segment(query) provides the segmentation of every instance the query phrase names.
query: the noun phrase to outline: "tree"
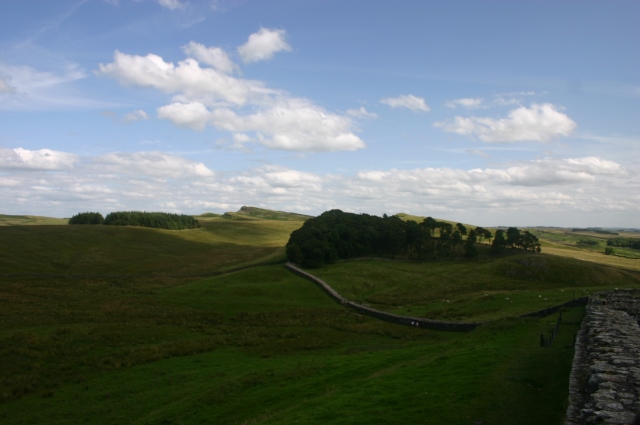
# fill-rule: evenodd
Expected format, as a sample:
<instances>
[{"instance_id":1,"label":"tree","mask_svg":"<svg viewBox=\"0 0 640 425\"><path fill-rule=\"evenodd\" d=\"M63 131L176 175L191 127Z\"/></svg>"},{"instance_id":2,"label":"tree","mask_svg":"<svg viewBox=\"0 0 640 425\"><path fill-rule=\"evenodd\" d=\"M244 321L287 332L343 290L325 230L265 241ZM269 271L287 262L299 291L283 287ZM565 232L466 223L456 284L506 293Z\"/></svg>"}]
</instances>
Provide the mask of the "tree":
<instances>
[{"instance_id":1,"label":"tree","mask_svg":"<svg viewBox=\"0 0 640 425\"><path fill-rule=\"evenodd\" d=\"M498 229L495 234L495 238L493 239L492 248L493 251L498 254L503 253L507 245L507 240L505 236L505 231L501 229Z\"/></svg>"},{"instance_id":2,"label":"tree","mask_svg":"<svg viewBox=\"0 0 640 425\"><path fill-rule=\"evenodd\" d=\"M464 247L465 249L465 256L470 257L474 257L478 255L476 243L477 239L477 233L475 229L472 229L468 234Z\"/></svg>"},{"instance_id":3,"label":"tree","mask_svg":"<svg viewBox=\"0 0 640 425\"><path fill-rule=\"evenodd\" d=\"M422 224L429 230L432 236L434 235L435 230L438 226L438 222L436 220L429 216L424 219Z\"/></svg>"},{"instance_id":4,"label":"tree","mask_svg":"<svg viewBox=\"0 0 640 425\"><path fill-rule=\"evenodd\" d=\"M520 230L514 227L509 227L506 233L506 244L511 248L517 248L520 241Z\"/></svg>"},{"instance_id":5,"label":"tree","mask_svg":"<svg viewBox=\"0 0 640 425\"><path fill-rule=\"evenodd\" d=\"M105 220L103 216L98 212L86 212L84 213L79 213L73 216L69 220L68 224L87 224L96 225L103 224Z\"/></svg>"},{"instance_id":6,"label":"tree","mask_svg":"<svg viewBox=\"0 0 640 425\"><path fill-rule=\"evenodd\" d=\"M463 224L459 223L458 222L455 226L456 228L462 236L466 236L467 234L467 229Z\"/></svg>"}]
</instances>

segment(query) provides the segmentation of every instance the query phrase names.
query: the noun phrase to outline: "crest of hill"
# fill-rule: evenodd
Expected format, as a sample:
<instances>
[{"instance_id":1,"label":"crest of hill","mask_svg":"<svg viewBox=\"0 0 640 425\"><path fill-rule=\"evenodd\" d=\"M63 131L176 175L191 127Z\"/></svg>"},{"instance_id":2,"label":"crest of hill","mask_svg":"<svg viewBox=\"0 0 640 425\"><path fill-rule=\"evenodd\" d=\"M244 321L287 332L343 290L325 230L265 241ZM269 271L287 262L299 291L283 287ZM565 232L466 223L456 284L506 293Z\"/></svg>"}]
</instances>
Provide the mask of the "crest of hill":
<instances>
[{"instance_id":1,"label":"crest of hill","mask_svg":"<svg viewBox=\"0 0 640 425\"><path fill-rule=\"evenodd\" d=\"M56 218L40 216L24 215L8 215L0 214L0 226L12 226L35 225L64 225L68 224L68 218Z\"/></svg>"},{"instance_id":2,"label":"crest of hill","mask_svg":"<svg viewBox=\"0 0 640 425\"><path fill-rule=\"evenodd\" d=\"M420 223L427 217L425 216L419 216L403 213L398 213L394 215L404 221L414 221L418 223ZM455 226L456 222L448 220L443 220L436 217L431 217L433 218L437 221L440 222L444 222L449 223L453 226ZM476 227L478 226L467 224L469 223L460 223L468 227Z\"/></svg>"},{"instance_id":3,"label":"crest of hill","mask_svg":"<svg viewBox=\"0 0 640 425\"><path fill-rule=\"evenodd\" d=\"M310 218L312 218L312 216L296 213L271 210L248 206L243 206L236 212L228 212L224 213L223 218L245 220L266 220L289 221L305 221Z\"/></svg>"}]
</instances>

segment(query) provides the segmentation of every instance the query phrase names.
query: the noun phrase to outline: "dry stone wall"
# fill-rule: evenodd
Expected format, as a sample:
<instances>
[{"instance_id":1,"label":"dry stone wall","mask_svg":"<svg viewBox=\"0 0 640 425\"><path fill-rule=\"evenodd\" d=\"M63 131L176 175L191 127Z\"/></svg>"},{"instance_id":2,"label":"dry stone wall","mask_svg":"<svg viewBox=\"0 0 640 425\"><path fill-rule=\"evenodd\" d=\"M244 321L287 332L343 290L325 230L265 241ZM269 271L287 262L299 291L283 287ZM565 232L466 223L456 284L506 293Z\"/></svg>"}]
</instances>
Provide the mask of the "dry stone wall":
<instances>
[{"instance_id":1,"label":"dry stone wall","mask_svg":"<svg viewBox=\"0 0 640 425\"><path fill-rule=\"evenodd\" d=\"M640 316L640 290L617 290L593 295L590 299L582 325L576 340L576 348L570 380L569 397L566 425L588 425L592 424L631 425L640 424L640 327L638 323Z\"/></svg>"},{"instance_id":2,"label":"dry stone wall","mask_svg":"<svg viewBox=\"0 0 640 425\"><path fill-rule=\"evenodd\" d=\"M335 301L362 314L366 315L390 322L433 330L446 331L469 331L486 322L454 322L434 320L423 318L404 316L394 314L377 310L367 306L350 301L344 298L330 286L325 282L317 277L299 268L292 263L286 263L284 266L294 273L316 284ZM522 317L543 317L554 313L565 307L572 307L586 304L587 297L570 301L564 304L550 307L546 309L524 315Z\"/></svg>"}]
</instances>

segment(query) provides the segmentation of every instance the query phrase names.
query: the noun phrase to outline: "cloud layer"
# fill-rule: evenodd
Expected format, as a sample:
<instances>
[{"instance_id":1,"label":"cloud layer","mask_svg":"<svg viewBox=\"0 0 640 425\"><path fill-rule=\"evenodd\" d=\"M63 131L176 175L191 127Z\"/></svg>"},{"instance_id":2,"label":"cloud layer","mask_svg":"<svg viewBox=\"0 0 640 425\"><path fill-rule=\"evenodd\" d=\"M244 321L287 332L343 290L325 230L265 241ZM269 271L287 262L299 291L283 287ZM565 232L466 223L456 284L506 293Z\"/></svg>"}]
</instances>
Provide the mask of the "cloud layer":
<instances>
[{"instance_id":1,"label":"cloud layer","mask_svg":"<svg viewBox=\"0 0 640 425\"><path fill-rule=\"evenodd\" d=\"M565 215L614 211L621 214L636 215L640 212L640 195L628 197L630 187L640 194L640 186L634 173L615 162L596 157L586 157L524 161L490 168L468 169L441 167L363 170L354 175L312 173L275 165L262 166L232 173L213 170L199 162L158 151L125 153L117 152L91 157L79 157L73 154L48 150L0 149L0 171L12 170L11 176L0 176L0 202L12 208L6 213L28 213L65 216L91 208L106 212L121 209L137 209L175 211L190 213L236 209L245 204L316 214L334 207L357 212L382 213L406 212L462 220L483 225L505 223L484 223L482 218L489 211L499 210L505 214L519 213L511 221L529 214L533 217L542 212L563 211Z\"/></svg>"}]
</instances>

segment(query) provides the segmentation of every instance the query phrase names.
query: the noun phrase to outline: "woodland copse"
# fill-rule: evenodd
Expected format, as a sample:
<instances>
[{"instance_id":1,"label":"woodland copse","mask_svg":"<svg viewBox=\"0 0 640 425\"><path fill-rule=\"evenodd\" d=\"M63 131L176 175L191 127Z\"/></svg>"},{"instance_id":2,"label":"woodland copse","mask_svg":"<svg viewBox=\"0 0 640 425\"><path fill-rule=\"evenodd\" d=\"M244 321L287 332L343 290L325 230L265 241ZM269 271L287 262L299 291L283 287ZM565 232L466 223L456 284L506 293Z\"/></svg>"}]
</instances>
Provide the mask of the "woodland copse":
<instances>
[{"instance_id":1,"label":"woodland copse","mask_svg":"<svg viewBox=\"0 0 640 425\"><path fill-rule=\"evenodd\" d=\"M374 255L393 258L400 256L415 259L444 259L459 256L474 257L479 254L478 245L486 240L491 243L491 253L501 253L508 248L540 253L540 244L537 237L528 231L524 231L511 227L506 230L498 229L495 234L481 227L469 228L460 223L454 224L427 217L420 223L413 220L404 221L397 216L386 216L381 217L365 214L348 213L334 209L306 221L301 228L293 232L286 247L288 261L307 267L317 267L343 259Z\"/></svg>"},{"instance_id":2,"label":"woodland copse","mask_svg":"<svg viewBox=\"0 0 640 425\"><path fill-rule=\"evenodd\" d=\"M97 225L102 224L107 225L130 226L135 226L173 230L191 229L200 227L198 220L189 215L158 212L123 211L125 212L113 212L104 217L99 212L88 212L76 214L69 220L69 224L86 224Z\"/></svg>"}]
</instances>

